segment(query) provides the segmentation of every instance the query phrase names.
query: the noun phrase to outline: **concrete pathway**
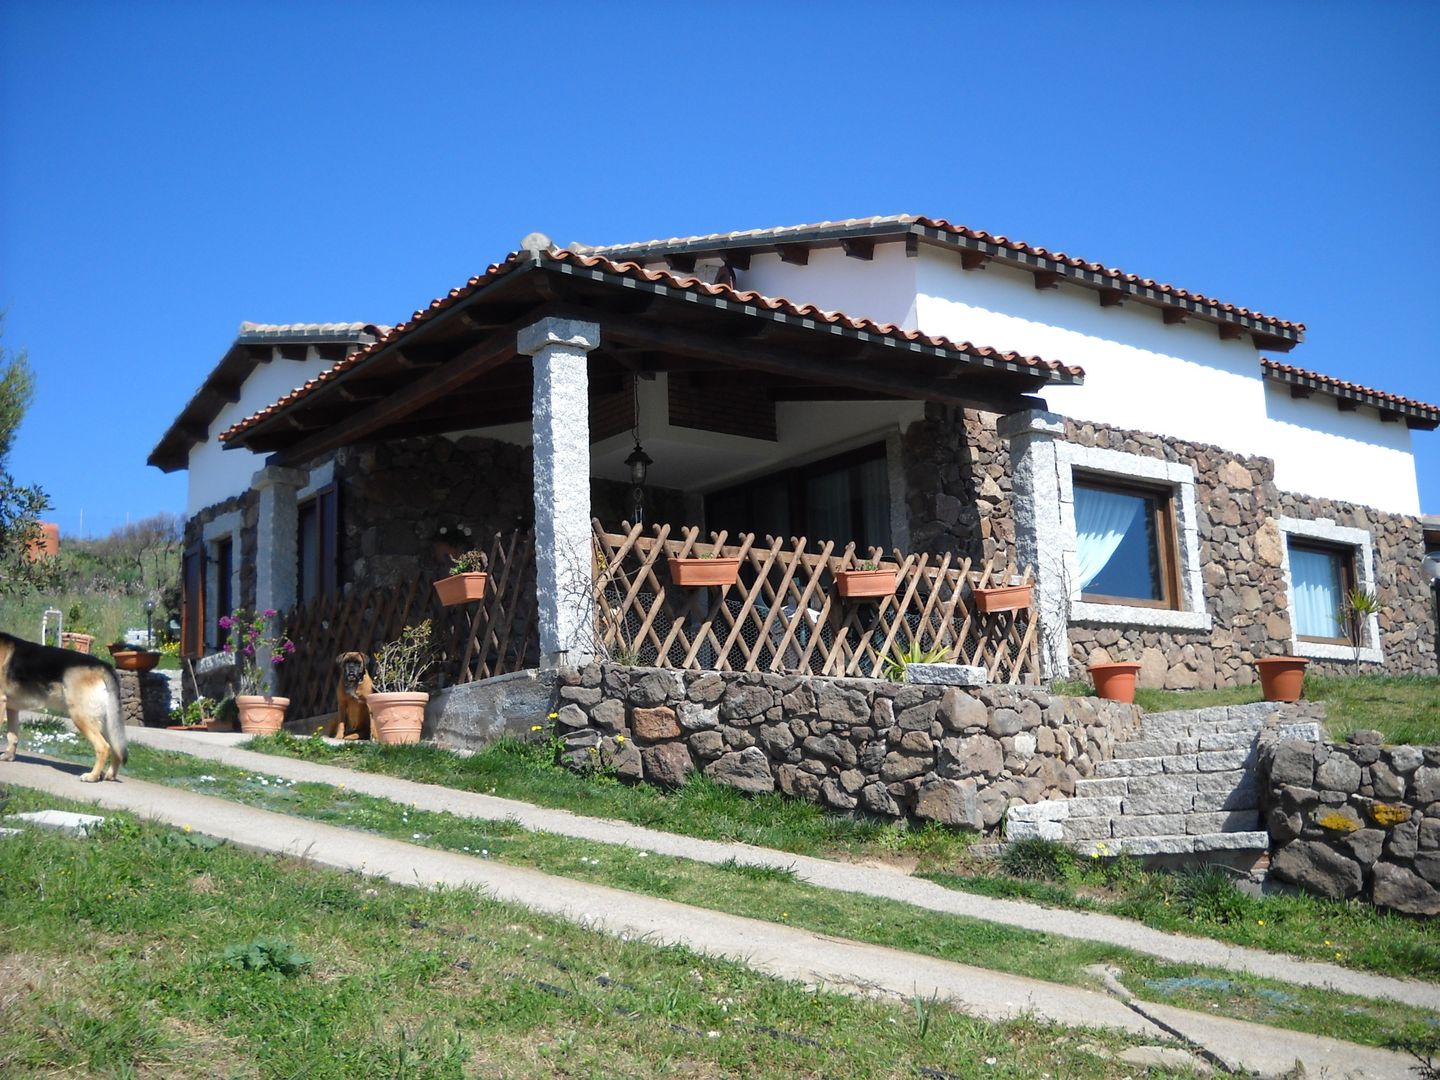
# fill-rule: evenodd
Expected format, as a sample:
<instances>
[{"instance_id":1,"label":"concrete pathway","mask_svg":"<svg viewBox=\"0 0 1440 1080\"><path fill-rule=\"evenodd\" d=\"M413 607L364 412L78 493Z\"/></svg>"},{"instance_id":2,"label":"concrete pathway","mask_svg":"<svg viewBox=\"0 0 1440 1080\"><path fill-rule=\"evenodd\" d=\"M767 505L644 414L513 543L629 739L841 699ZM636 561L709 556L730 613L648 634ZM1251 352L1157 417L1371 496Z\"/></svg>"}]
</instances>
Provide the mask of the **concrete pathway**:
<instances>
[{"instance_id":1,"label":"concrete pathway","mask_svg":"<svg viewBox=\"0 0 1440 1080\"><path fill-rule=\"evenodd\" d=\"M321 783L433 811L476 819L513 821L525 828L714 864L729 862L789 869L801 880L818 887L905 902L932 911L963 916L1074 939L1111 944L1173 962L1208 966L1372 998L1385 998L1440 1012L1440 984L1383 976L1146 927L1140 923L1105 914L1078 912L961 892L891 869L829 860L736 843L703 840L611 820L592 818L512 800L239 749L248 736L129 728L130 741L157 749L178 751L218 763L296 781Z\"/></svg>"},{"instance_id":2,"label":"concrete pathway","mask_svg":"<svg viewBox=\"0 0 1440 1080\"><path fill-rule=\"evenodd\" d=\"M252 850L288 855L319 865L381 877L403 885L477 888L490 896L613 935L627 935L658 944L678 944L782 978L853 993L941 999L982 1018L1001 1021L1029 1014L1068 1025L1116 1027L1143 1039L1161 1039L1176 1033L1191 1039L1232 1070L1279 1077L1301 1063L1309 1076L1412 1079L1411 1060L1396 1053L1184 1010L1146 1005L1146 1012L1162 1017L1163 1028L1107 994L1014 976L730 915L351 831L138 780L86 785L78 780L82 767L25 754L15 763L0 763L0 781L181 827L185 825Z\"/></svg>"}]
</instances>

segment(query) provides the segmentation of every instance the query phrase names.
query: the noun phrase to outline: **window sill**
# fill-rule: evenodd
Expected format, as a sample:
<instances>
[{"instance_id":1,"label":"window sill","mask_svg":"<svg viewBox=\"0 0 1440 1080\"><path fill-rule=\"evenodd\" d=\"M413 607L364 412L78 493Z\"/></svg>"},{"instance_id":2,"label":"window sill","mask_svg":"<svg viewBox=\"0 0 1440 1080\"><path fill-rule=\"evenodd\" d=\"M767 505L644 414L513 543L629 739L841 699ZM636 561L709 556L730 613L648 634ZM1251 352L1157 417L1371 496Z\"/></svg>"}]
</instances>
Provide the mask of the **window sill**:
<instances>
[{"instance_id":1,"label":"window sill","mask_svg":"<svg viewBox=\"0 0 1440 1080\"><path fill-rule=\"evenodd\" d=\"M1200 612L1114 604L1073 601L1070 606L1070 621L1074 623L1137 626L1165 629L1176 629L1200 631L1209 631L1212 626L1212 619L1208 612Z\"/></svg>"},{"instance_id":2,"label":"window sill","mask_svg":"<svg viewBox=\"0 0 1440 1080\"><path fill-rule=\"evenodd\" d=\"M1357 654L1353 645L1333 644L1296 640L1292 642L1293 655L1315 659L1357 662ZM1365 663L1384 664L1382 649L1363 646L1358 652L1358 662Z\"/></svg>"}]
</instances>

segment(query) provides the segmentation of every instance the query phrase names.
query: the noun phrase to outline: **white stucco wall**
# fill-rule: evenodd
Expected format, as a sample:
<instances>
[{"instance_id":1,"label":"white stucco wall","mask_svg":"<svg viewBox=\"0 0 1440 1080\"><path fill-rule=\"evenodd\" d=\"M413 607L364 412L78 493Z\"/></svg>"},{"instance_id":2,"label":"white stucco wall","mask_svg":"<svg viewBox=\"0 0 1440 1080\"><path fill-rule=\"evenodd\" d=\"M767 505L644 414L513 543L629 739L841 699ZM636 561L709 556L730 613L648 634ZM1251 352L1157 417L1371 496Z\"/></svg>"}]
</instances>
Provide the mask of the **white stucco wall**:
<instances>
[{"instance_id":1,"label":"white stucco wall","mask_svg":"<svg viewBox=\"0 0 1440 1080\"><path fill-rule=\"evenodd\" d=\"M217 435L235 423L266 407L330 366L334 362L317 359L299 361L274 359L257 366L243 386L239 402L225 405L210 426L210 439L192 447L189 455L186 515L193 515L204 508L239 494L248 489L254 475L264 464L265 456L242 450L223 450Z\"/></svg>"},{"instance_id":2,"label":"white stucco wall","mask_svg":"<svg viewBox=\"0 0 1440 1080\"><path fill-rule=\"evenodd\" d=\"M847 257L841 248L813 249L806 265L783 263L778 254L756 254L749 269L738 273L735 287L830 310L840 310L851 316L862 316L879 323L893 323L906 329L916 329L916 257L906 257L903 243L877 244L871 261Z\"/></svg>"},{"instance_id":3,"label":"white stucco wall","mask_svg":"<svg viewBox=\"0 0 1440 1080\"><path fill-rule=\"evenodd\" d=\"M1276 484L1283 490L1301 494L1350 501L1396 513L1419 515L1420 504L1411 433L1403 422L1381 423L1375 409L1365 406L1353 412L1340 412L1333 397L1318 395L1302 399L1292 398L1286 385L1266 383L1267 433L1276 469Z\"/></svg>"},{"instance_id":4,"label":"white stucco wall","mask_svg":"<svg viewBox=\"0 0 1440 1080\"><path fill-rule=\"evenodd\" d=\"M1212 323L1165 326L1159 310L1137 304L1102 309L1094 291L1062 285L1053 290L1035 290L1031 274L992 264L982 271L965 271L951 253L922 248L918 258L918 329L1085 368L1084 386L1047 389L1042 395L1051 409L1073 418L1216 444L1247 453L1263 452L1264 394L1256 349L1246 340L1221 342Z\"/></svg>"}]
</instances>

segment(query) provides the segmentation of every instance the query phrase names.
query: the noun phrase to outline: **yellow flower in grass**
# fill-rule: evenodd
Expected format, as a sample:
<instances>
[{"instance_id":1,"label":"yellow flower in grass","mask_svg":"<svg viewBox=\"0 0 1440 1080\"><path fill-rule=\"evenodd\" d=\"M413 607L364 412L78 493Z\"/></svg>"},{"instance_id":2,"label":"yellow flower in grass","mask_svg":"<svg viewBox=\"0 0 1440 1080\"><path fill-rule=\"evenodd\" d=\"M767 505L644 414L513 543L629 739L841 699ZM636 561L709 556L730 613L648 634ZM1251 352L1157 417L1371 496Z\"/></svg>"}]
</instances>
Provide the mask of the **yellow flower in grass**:
<instances>
[{"instance_id":1,"label":"yellow flower in grass","mask_svg":"<svg viewBox=\"0 0 1440 1080\"><path fill-rule=\"evenodd\" d=\"M542 730L542 725L532 725L530 729L533 732L537 732Z\"/></svg>"},{"instance_id":2,"label":"yellow flower in grass","mask_svg":"<svg viewBox=\"0 0 1440 1080\"><path fill-rule=\"evenodd\" d=\"M616 742L622 744L626 741L626 737L623 735L616 735Z\"/></svg>"},{"instance_id":3,"label":"yellow flower in grass","mask_svg":"<svg viewBox=\"0 0 1440 1080\"><path fill-rule=\"evenodd\" d=\"M558 712L553 711L548 714L548 719L554 720L558 718Z\"/></svg>"}]
</instances>

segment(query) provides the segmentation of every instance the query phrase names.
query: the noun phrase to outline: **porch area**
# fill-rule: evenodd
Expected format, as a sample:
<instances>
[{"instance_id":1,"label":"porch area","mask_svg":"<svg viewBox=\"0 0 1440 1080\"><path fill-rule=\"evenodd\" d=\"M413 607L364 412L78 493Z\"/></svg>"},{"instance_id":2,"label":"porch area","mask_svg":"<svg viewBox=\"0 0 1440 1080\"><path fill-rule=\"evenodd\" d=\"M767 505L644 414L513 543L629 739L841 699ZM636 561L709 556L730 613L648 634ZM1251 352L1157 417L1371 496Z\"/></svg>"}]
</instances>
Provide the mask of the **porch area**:
<instances>
[{"instance_id":1,"label":"porch area","mask_svg":"<svg viewBox=\"0 0 1440 1080\"><path fill-rule=\"evenodd\" d=\"M988 683L1031 684L1039 681L1038 624L1029 602L1032 573L997 559L977 566L963 556L856 550L856 545L718 533L703 541L696 526L622 524L615 532L593 520L591 574L562 590L561 603L578 612L575 657L688 672L747 672L883 679L904 656L983 668ZM437 663L430 676L439 689L538 667L542 663L533 529L495 535L488 548L489 580L483 600L454 608L441 605L426 574L399 585L323 594L291 611L284 632L305 646L280 671L280 692L291 699L291 721L322 716L334 708L334 656L357 647L370 650L427 618L432 625ZM863 563L879 584L865 583L873 595L855 595L845 578ZM720 584L685 584L686 560L713 576L717 570L730 579ZM1017 587L1023 595L991 596L991 590Z\"/></svg>"}]
</instances>

